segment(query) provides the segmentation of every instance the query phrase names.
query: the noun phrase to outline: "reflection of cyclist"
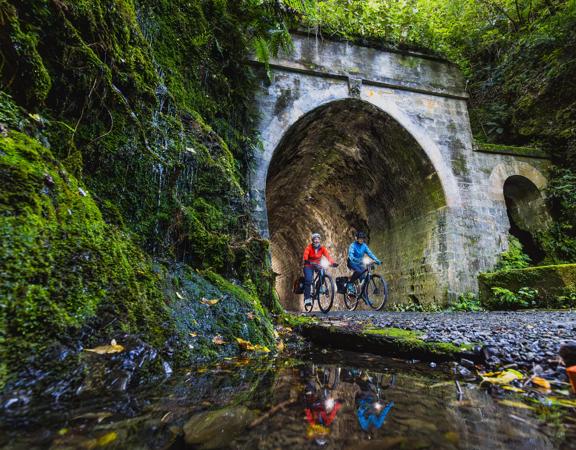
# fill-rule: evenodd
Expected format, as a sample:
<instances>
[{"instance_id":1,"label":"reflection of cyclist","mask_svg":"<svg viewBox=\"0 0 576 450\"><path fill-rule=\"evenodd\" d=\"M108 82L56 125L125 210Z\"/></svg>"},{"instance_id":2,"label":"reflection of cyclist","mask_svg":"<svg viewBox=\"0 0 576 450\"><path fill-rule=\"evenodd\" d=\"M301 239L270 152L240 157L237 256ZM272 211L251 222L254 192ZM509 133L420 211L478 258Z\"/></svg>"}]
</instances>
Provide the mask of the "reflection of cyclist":
<instances>
[{"instance_id":1,"label":"reflection of cyclist","mask_svg":"<svg viewBox=\"0 0 576 450\"><path fill-rule=\"evenodd\" d=\"M365 242L367 234L362 231L357 231L355 235L356 239L349 247L348 254L347 265L349 269L353 270L353 274L348 284L348 290L354 293L354 288L353 283L361 276L365 269L365 265L363 261L364 255L367 255L374 260L377 265L381 265L381 262L372 252Z\"/></svg>"},{"instance_id":2,"label":"reflection of cyclist","mask_svg":"<svg viewBox=\"0 0 576 450\"><path fill-rule=\"evenodd\" d=\"M368 432L371 426L377 429L381 428L388 414L394 405L393 400L385 404L380 400L381 389L386 389L394 385L394 376L389 384L384 387L380 385L380 381L375 377L364 372L355 380L361 390L356 394L355 402L357 409L357 416L361 429Z\"/></svg>"},{"instance_id":3,"label":"reflection of cyclist","mask_svg":"<svg viewBox=\"0 0 576 450\"><path fill-rule=\"evenodd\" d=\"M338 399L334 399L331 394L331 389L326 385L319 391L316 382L316 376L314 368L308 367L303 371L303 376L308 379L305 389L304 397L305 409L305 414L308 425L306 434L308 439L314 439L317 444L324 445L327 443L327 438L330 433L330 426L334 421L338 412L342 406L342 401ZM328 369L323 369L326 376Z\"/></svg>"},{"instance_id":4,"label":"reflection of cyclist","mask_svg":"<svg viewBox=\"0 0 576 450\"><path fill-rule=\"evenodd\" d=\"M304 252L303 257L304 269L303 267L305 281L304 284L304 303L305 307L311 307L312 305L311 290L315 269L312 264L320 265L322 257L326 257L330 264L335 265L334 261L329 254L326 248L320 244L321 238L320 233L312 233L311 238L312 242L307 246Z\"/></svg>"}]
</instances>

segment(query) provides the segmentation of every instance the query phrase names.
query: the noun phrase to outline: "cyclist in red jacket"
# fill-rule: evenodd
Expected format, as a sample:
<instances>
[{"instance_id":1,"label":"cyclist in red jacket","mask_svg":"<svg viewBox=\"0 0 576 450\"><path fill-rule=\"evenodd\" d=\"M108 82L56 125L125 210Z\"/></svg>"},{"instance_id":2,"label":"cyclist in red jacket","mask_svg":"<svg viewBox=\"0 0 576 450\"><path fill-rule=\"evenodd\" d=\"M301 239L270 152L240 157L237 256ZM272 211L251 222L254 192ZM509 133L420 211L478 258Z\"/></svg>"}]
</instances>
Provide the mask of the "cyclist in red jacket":
<instances>
[{"instance_id":1,"label":"cyclist in red jacket","mask_svg":"<svg viewBox=\"0 0 576 450\"><path fill-rule=\"evenodd\" d=\"M321 237L319 233L313 233L311 236L311 242L305 249L303 257L304 269L303 267L305 281L304 286L304 302L305 306L312 306L311 289L315 270L318 270L313 265L320 265L322 257L325 257L333 267L337 265L332 258L325 247L321 245Z\"/></svg>"}]
</instances>

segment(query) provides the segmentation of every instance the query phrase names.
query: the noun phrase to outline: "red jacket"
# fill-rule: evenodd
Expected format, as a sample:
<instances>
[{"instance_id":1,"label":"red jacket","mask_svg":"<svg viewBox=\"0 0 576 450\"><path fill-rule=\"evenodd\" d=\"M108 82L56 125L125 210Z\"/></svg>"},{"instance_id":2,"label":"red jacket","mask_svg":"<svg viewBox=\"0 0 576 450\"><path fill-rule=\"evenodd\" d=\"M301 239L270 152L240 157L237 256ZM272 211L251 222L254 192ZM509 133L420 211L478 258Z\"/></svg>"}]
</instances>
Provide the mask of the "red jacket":
<instances>
[{"instance_id":1,"label":"red jacket","mask_svg":"<svg viewBox=\"0 0 576 450\"><path fill-rule=\"evenodd\" d=\"M334 264L334 261L329 254L327 250L324 246L320 246L319 250L314 249L313 245L309 244L306 248L304 252L303 259L305 261L310 261L311 263L320 264L322 256L325 256L331 264Z\"/></svg>"}]
</instances>

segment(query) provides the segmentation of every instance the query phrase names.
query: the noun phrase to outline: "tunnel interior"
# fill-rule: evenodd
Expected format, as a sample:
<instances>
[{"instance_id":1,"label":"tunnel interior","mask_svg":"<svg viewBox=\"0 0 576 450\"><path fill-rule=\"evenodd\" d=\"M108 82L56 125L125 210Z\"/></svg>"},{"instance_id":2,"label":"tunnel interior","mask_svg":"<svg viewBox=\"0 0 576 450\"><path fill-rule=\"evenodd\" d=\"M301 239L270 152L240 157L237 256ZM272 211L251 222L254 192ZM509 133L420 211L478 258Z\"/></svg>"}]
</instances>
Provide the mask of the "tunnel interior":
<instances>
[{"instance_id":1,"label":"tunnel interior","mask_svg":"<svg viewBox=\"0 0 576 450\"><path fill-rule=\"evenodd\" d=\"M350 99L322 106L304 116L289 129L274 152L267 174L266 197L273 269L277 274L276 288L283 304L288 310L301 310L302 298L291 293L292 281L301 275L302 255L312 232L322 233L324 245L340 264L339 268L331 271L333 276L347 275L346 254L356 230L364 230L368 235L370 248L384 263L379 270L389 282L391 302L441 303L445 301L447 261L446 228L446 201L439 176L426 154L415 139L393 118L378 108L366 102ZM335 308L342 309L341 297L335 298Z\"/></svg>"},{"instance_id":2,"label":"tunnel interior","mask_svg":"<svg viewBox=\"0 0 576 450\"><path fill-rule=\"evenodd\" d=\"M546 255L535 238L535 233L546 228L548 220L548 213L544 199L537 187L527 178L519 175L515 175L506 179L504 186L504 194L510 226L509 232L518 239L533 263L536 264L542 261Z\"/></svg>"}]
</instances>

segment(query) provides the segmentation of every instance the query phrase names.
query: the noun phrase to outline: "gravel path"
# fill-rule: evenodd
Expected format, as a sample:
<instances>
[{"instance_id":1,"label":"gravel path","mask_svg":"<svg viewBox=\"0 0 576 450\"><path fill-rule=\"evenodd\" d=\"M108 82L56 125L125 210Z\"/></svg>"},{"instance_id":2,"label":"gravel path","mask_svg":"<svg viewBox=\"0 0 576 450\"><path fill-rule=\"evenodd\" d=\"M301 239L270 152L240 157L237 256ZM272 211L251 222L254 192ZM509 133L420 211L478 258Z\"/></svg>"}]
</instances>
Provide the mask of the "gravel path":
<instances>
[{"instance_id":1,"label":"gravel path","mask_svg":"<svg viewBox=\"0 0 576 450\"><path fill-rule=\"evenodd\" d=\"M405 312L372 312L368 311L346 312L339 311L326 314L314 314L318 319L327 320L350 321L352 327L370 323L378 327L391 327L421 331L423 340L449 342L457 345L466 344L480 344L486 356L486 367L495 370L504 366L517 367L543 376L564 379L565 370L558 353L560 346L567 342L576 340L576 311L552 311L494 312L464 313L446 312L427 313Z\"/></svg>"}]
</instances>

